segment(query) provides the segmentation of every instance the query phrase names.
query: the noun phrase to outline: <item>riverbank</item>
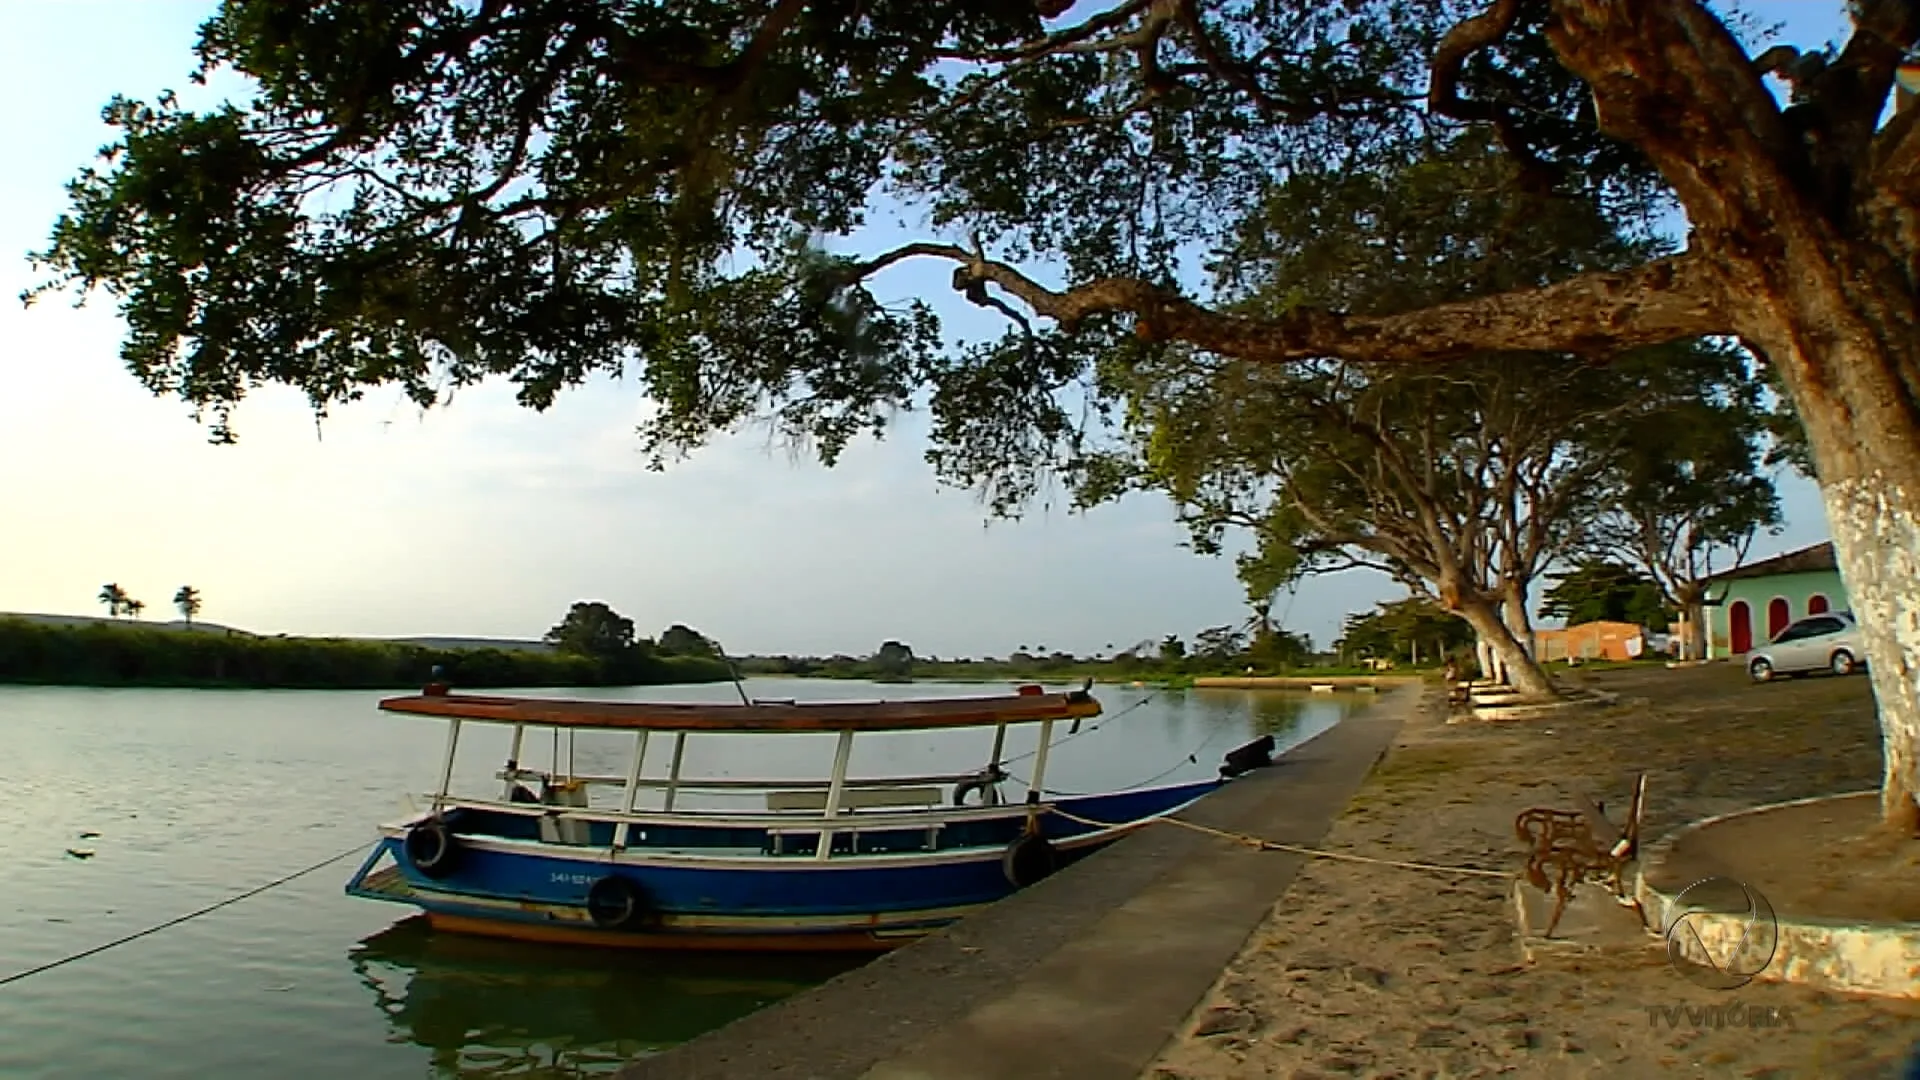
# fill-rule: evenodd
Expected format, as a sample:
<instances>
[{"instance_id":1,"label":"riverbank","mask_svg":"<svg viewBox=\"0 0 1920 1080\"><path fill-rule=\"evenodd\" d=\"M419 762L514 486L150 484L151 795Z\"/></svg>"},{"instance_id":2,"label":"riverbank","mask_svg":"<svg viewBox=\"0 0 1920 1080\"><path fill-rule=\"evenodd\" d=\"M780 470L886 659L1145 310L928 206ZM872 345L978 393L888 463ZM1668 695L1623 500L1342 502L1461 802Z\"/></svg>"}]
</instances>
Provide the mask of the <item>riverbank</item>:
<instances>
[{"instance_id":1,"label":"riverbank","mask_svg":"<svg viewBox=\"0 0 1920 1080\"><path fill-rule=\"evenodd\" d=\"M1540 949L1523 965L1506 880L1446 876L1317 859L1302 874L1145 1075L1158 1080L1219 1080L1251 1076L1512 1074L1556 1078L1689 1075L1764 1077L1893 1076L1920 1034L1920 1003L1842 996L1785 984L1753 983L1732 994L1698 989L1671 971L1657 939L1638 935L1576 951ZM1771 802L1878 786L1879 734L1866 678L1812 679L1753 686L1730 664L1685 669L1641 668L1570 677L1621 696L1617 707L1548 721L1447 725L1432 711L1409 723L1325 840L1327 848L1412 861L1515 871L1522 864L1512 818L1530 806L1563 806L1583 787L1621 807L1637 772L1649 772L1646 842L1706 816ZM1707 1008L1784 1009L1791 1027L1714 1026Z\"/></svg>"},{"instance_id":2,"label":"riverbank","mask_svg":"<svg viewBox=\"0 0 1920 1080\"><path fill-rule=\"evenodd\" d=\"M454 685L476 688L647 685L725 681L732 676L724 662L704 657L653 655L613 668L586 657L555 652L492 648L444 648L366 640L258 636L224 632L185 632L127 624L61 625L0 618L0 683L22 685L234 689L401 689L422 686L437 666Z\"/></svg>"}]
</instances>

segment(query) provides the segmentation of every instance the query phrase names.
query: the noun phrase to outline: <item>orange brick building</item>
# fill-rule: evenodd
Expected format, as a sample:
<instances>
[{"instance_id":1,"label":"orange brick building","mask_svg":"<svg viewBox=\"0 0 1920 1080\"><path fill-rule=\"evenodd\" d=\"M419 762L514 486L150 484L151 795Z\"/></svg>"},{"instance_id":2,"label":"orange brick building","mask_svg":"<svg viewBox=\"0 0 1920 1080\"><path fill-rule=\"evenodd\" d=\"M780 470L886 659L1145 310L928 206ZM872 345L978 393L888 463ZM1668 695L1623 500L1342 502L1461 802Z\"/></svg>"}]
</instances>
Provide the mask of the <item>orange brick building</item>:
<instances>
[{"instance_id":1,"label":"orange brick building","mask_svg":"<svg viewBox=\"0 0 1920 1080\"><path fill-rule=\"evenodd\" d=\"M1648 650L1643 627L1631 623L1604 621L1593 621L1562 629L1535 630L1536 658L1542 662L1565 661L1571 658L1586 660L1599 659L1624 661L1644 656Z\"/></svg>"}]
</instances>

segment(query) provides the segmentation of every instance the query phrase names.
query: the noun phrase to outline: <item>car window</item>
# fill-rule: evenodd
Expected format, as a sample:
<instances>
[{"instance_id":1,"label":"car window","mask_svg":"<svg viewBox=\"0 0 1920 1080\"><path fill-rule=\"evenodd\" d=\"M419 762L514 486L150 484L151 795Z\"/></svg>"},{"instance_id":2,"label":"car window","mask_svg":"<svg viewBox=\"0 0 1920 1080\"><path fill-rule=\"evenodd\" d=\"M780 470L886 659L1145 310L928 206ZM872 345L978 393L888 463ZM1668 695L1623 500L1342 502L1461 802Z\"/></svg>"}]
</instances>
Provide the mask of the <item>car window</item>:
<instances>
[{"instance_id":1,"label":"car window","mask_svg":"<svg viewBox=\"0 0 1920 1080\"><path fill-rule=\"evenodd\" d=\"M1835 632L1843 629L1843 625L1839 620L1825 617L1805 620L1797 628L1799 638L1809 638Z\"/></svg>"}]
</instances>

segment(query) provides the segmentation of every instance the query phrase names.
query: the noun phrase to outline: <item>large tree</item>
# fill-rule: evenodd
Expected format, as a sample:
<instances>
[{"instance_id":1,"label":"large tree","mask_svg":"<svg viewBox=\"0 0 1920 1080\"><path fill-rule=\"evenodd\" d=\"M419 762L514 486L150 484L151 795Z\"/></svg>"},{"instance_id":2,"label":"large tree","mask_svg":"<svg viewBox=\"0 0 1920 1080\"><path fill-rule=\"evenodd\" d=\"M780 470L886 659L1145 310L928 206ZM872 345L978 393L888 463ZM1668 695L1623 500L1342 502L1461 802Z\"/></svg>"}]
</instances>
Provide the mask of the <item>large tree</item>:
<instances>
[{"instance_id":1,"label":"large tree","mask_svg":"<svg viewBox=\"0 0 1920 1080\"><path fill-rule=\"evenodd\" d=\"M1087 451L1080 470L1084 499L1146 485L1172 495L1202 550L1214 549L1230 527L1250 530L1259 546L1241 570L1316 572L1365 565L1386 571L1463 616L1481 638L1492 670L1531 697L1552 698L1554 686L1533 657L1528 602L1533 581L1550 563L1570 553L1594 519L1604 481L1621 461L1659 455L1633 443L1643 432L1690 421L1695 404L1745 380L1745 369L1725 352L1674 343L1599 366L1570 355L1494 354L1465 358L1447 367L1359 367L1336 359L1311 359L1280 368L1184 347L1130 349L1108 358L1103 384L1126 403L1124 451ZM1302 169L1274 188L1241 230L1230 265L1241 296L1234 309L1251 316L1333 301L1360 313L1448 302L1487 288L1553 280L1579 268L1629 262L1643 246L1586 203L1529 196L1512 166L1471 137L1361 171Z\"/></svg>"},{"instance_id":2,"label":"large tree","mask_svg":"<svg viewBox=\"0 0 1920 1080\"><path fill-rule=\"evenodd\" d=\"M106 287L128 317L125 358L141 379L208 412L224 438L230 406L260 382L293 384L323 407L385 382L432 402L440 389L505 374L537 408L591 373L635 367L660 408L648 432L665 452L764 412L832 455L932 382L948 417L997 409L1009 458L1070 430L1072 405L1048 393L1082 375L1099 340L1128 333L1266 365L1333 356L1355 363L1431 363L1492 351L1595 354L1707 335L1738 336L1767 362L1802 423L1869 656L1886 739L1885 815L1901 827L1920 825L1920 622L1903 617L1920 564L1920 111L1884 118L1898 65L1920 36L1920 0L1854 0L1852 37L1832 51L1758 50L1698 0L1342 0L1287 5L1147 0L1017 2L626 0L227 0L202 36L202 62L251 75L259 91L245 106L191 112L172 99L109 106L121 134L102 165L81 176L44 259L54 282ZM1486 124L1539 188L1604 201L1654 181L1676 198L1691 226L1684 250L1549 283L1401 311L1356 312L1308 305L1256 316L1221 309L1180 270L1183 255L1217 245L1245 204L1298 161L1344 157L1433 123ZM946 262L965 297L1016 317L1005 341L945 355L925 306L888 309L866 283L909 258ZM828 257L803 240L854 232L883 188L924 212L928 237L883 251ZM964 476L994 463L947 459Z\"/></svg>"},{"instance_id":3,"label":"large tree","mask_svg":"<svg viewBox=\"0 0 1920 1080\"><path fill-rule=\"evenodd\" d=\"M1707 655L1706 595L1709 579L1741 564L1760 530L1777 531L1783 521L1773 475L1765 466L1771 417L1756 392L1758 384L1728 382L1721 392L1678 403L1664 415L1631 421L1608 479L1604 511L1587 534L1588 546L1602 559L1620 560L1642 570L1657 588L1662 601L1683 616L1682 658L1701 659ZM1795 442L1774 440L1774 453L1793 460Z\"/></svg>"}]
</instances>

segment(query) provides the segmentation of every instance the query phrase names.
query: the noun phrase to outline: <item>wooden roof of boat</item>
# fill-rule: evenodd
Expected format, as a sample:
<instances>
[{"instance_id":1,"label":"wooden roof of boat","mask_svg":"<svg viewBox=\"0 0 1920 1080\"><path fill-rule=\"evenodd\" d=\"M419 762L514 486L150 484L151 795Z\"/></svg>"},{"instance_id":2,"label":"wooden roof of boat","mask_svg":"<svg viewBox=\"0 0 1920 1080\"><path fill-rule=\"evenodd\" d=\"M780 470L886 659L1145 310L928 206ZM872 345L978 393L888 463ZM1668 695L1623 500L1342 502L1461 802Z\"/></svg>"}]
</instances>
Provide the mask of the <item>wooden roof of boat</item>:
<instances>
[{"instance_id":1,"label":"wooden roof of boat","mask_svg":"<svg viewBox=\"0 0 1920 1080\"><path fill-rule=\"evenodd\" d=\"M1099 716L1101 705L1085 691L883 701L765 702L747 704L560 700L442 693L426 693L382 700L379 707L384 711L495 723L595 729L731 732L901 731L986 726Z\"/></svg>"}]
</instances>

